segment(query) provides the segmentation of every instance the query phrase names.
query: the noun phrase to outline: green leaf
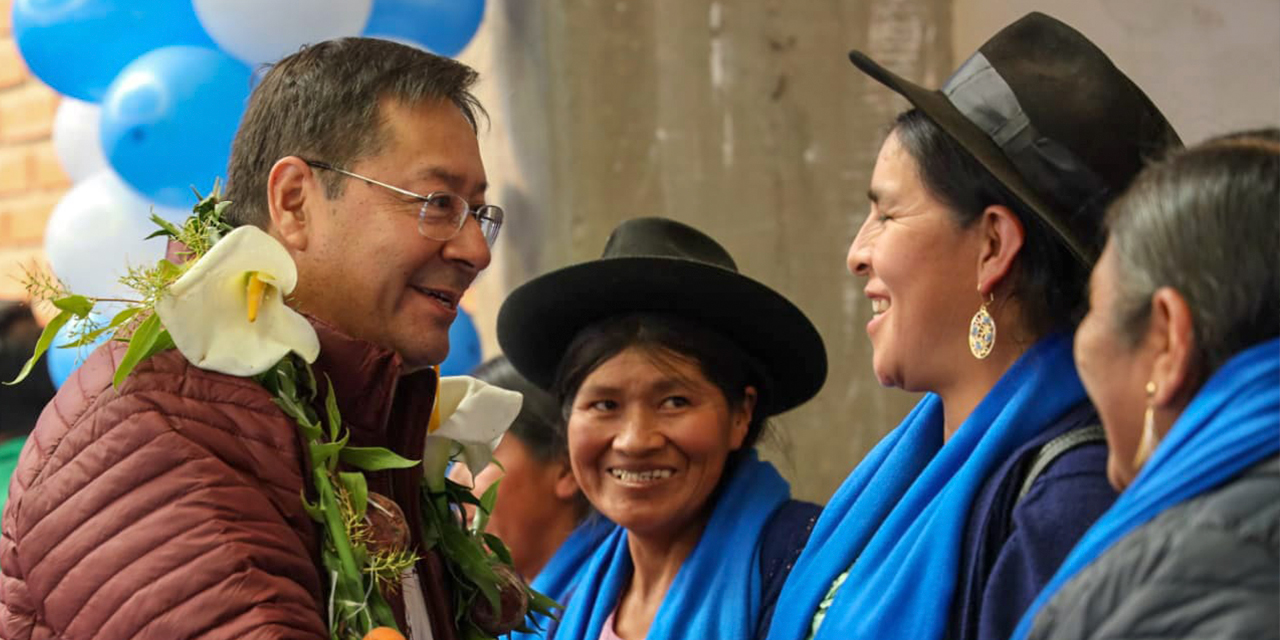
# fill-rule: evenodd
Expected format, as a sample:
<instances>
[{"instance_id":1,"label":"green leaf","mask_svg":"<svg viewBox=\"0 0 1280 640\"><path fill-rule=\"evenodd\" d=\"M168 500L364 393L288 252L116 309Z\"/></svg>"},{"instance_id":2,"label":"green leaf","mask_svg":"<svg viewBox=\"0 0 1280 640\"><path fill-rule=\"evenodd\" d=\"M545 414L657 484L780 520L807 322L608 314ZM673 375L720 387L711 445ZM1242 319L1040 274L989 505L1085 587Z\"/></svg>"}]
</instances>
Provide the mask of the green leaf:
<instances>
[{"instance_id":1,"label":"green leaf","mask_svg":"<svg viewBox=\"0 0 1280 640\"><path fill-rule=\"evenodd\" d=\"M471 488L453 481L445 477L445 495L453 502L459 504L470 504L480 508L480 500L471 492Z\"/></svg>"},{"instance_id":2,"label":"green leaf","mask_svg":"<svg viewBox=\"0 0 1280 640\"><path fill-rule=\"evenodd\" d=\"M327 393L325 401L326 412L328 420L331 439L337 439L341 426L341 416L337 404L335 391L331 380L326 373Z\"/></svg>"},{"instance_id":3,"label":"green leaf","mask_svg":"<svg viewBox=\"0 0 1280 640\"><path fill-rule=\"evenodd\" d=\"M8 385L14 385L23 381L30 373L36 363L49 347L57 333L73 316L72 312L63 309L47 324L37 342L32 357L27 361L14 379L3 384Z\"/></svg>"},{"instance_id":4,"label":"green leaf","mask_svg":"<svg viewBox=\"0 0 1280 640\"><path fill-rule=\"evenodd\" d=\"M536 590L529 588L527 592L530 598L530 611L536 612L557 619L560 617L554 611L566 609L563 605Z\"/></svg>"},{"instance_id":5,"label":"green leaf","mask_svg":"<svg viewBox=\"0 0 1280 640\"><path fill-rule=\"evenodd\" d=\"M279 390L275 399L276 404L289 416L299 423L305 429L304 423L309 423L305 410L301 406L296 399ZM307 433L308 439L313 440L319 439L321 433L317 433L313 436Z\"/></svg>"},{"instance_id":6,"label":"green leaf","mask_svg":"<svg viewBox=\"0 0 1280 640\"><path fill-rule=\"evenodd\" d=\"M158 263L158 271L160 276L166 281L176 280L183 273L183 268L166 259L161 259Z\"/></svg>"},{"instance_id":7,"label":"green leaf","mask_svg":"<svg viewBox=\"0 0 1280 640\"><path fill-rule=\"evenodd\" d=\"M306 376L301 379L303 395L299 396L303 401L309 402L315 399L318 383L314 371L311 366L296 355L291 354L289 358L296 370L300 371Z\"/></svg>"},{"instance_id":8,"label":"green leaf","mask_svg":"<svg viewBox=\"0 0 1280 640\"><path fill-rule=\"evenodd\" d=\"M287 396L291 399L297 398L297 388L294 379L294 371L291 364L286 361L282 361L276 381L283 395Z\"/></svg>"},{"instance_id":9,"label":"green leaf","mask_svg":"<svg viewBox=\"0 0 1280 640\"><path fill-rule=\"evenodd\" d=\"M167 330L162 329L148 350L142 356L143 361L155 354L165 350L176 347L171 335Z\"/></svg>"},{"instance_id":10,"label":"green leaf","mask_svg":"<svg viewBox=\"0 0 1280 640\"><path fill-rule=\"evenodd\" d=\"M440 529L442 543L449 558L458 563L467 577L471 579L488 599L491 593L493 597L489 602L497 609L498 590L497 585L499 579L493 570L488 556L480 542L480 538L474 537L457 527L445 526Z\"/></svg>"},{"instance_id":11,"label":"green leaf","mask_svg":"<svg viewBox=\"0 0 1280 640\"><path fill-rule=\"evenodd\" d=\"M420 463L420 461L407 459L385 448L379 447L346 447L341 451L340 458L341 462L366 471L377 471L389 469L399 469L410 468Z\"/></svg>"},{"instance_id":12,"label":"green leaf","mask_svg":"<svg viewBox=\"0 0 1280 640\"><path fill-rule=\"evenodd\" d=\"M168 334L163 329L158 315L153 313L137 327L129 342L129 346L119 365L113 380L113 386L118 388L137 365L149 355L160 340L160 333Z\"/></svg>"},{"instance_id":13,"label":"green leaf","mask_svg":"<svg viewBox=\"0 0 1280 640\"><path fill-rule=\"evenodd\" d=\"M486 490L480 499L480 508L486 513L492 513L495 505L498 493L498 488L502 480L498 479L491 484Z\"/></svg>"},{"instance_id":14,"label":"green leaf","mask_svg":"<svg viewBox=\"0 0 1280 640\"><path fill-rule=\"evenodd\" d=\"M504 543L498 536L488 533L482 533L486 545L502 563L509 565L513 565L513 560L509 550Z\"/></svg>"},{"instance_id":15,"label":"green leaf","mask_svg":"<svg viewBox=\"0 0 1280 640\"><path fill-rule=\"evenodd\" d=\"M65 348L85 346L93 343L106 332L114 330L129 320L141 310L139 307L129 307L118 313L104 326L89 332L73 342L63 345L59 345L59 348Z\"/></svg>"},{"instance_id":16,"label":"green leaf","mask_svg":"<svg viewBox=\"0 0 1280 640\"><path fill-rule=\"evenodd\" d=\"M181 232L179 228L153 212L150 216L150 220L161 228L149 236L145 239L168 235L170 237L177 238Z\"/></svg>"},{"instance_id":17,"label":"green leaf","mask_svg":"<svg viewBox=\"0 0 1280 640\"><path fill-rule=\"evenodd\" d=\"M394 613L389 605L383 597L378 589L373 589L368 598L367 603L369 611L373 619L373 626L383 626L398 630Z\"/></svg>"},{"instance_id":18,"label":"green leaf","mask_svg":"<svg viewBox=\"0 0 1280 640\"><path fill-rule=\"evenodd\" d=\"M59 309L70 312L79 317L87 317L92 310L95 303L87 297L79 295L72 295L52 301L52 304Z\"/></svg>"},{"instance_id":19,"label":"green leaf","mask_svg":"<svg viewBox=\"0 0 1280 640\"><path fill-rule=\"evenodd\" d=\"M142 309L139 307L129 307L117 313L108 324L108 327L117 327L132 319Z\"/></svg>"},{"instance_id":20,"label":"green leaf","mask_svg":"<svg viewBox=\"0 0 1280 640\"><path fill-rule=\"evenodd\" d=\"M301 494L301 500L304 509L313 520L317 522L324 522L325 513L319 504L308 501L304 490Z\"/></svg>"},{"instance_id":21,"label":"green leaf","mask_svg":"<svg viewBox=\"0 0 1280 640\"><path fill-rule=\"evenodd\" d=\"M340 472L339 475L340 480L350 496L353 508L356 515L363 518L366 513L368 498L368 491L366 479L362 473L354 472Z\"/></svg>"},{"instance_id":22,"label":"green leaf","mask_svg":"<svg viewBox=\"0 0 1280 640\"><path fill-rule=\"evenodd\" d=\"M479 500L479 507L471 523L471 531L474 533L480 533L484 531L494 507L497 497L497 488L501 482L501 478L490 485Z\"/></svg>"},{"instance_id":23,"label":"green leaf","mask_svg":"<svg viewBox=\"0 0 1280 640\"><path fill-rule=\"evenodd\" d=\"M332 458L335 458L344 447L348 439L349 434L338 441L326 443L310 443L310 450L312 457L312 466L318 469Z\"/></svg>"}]
</instances>

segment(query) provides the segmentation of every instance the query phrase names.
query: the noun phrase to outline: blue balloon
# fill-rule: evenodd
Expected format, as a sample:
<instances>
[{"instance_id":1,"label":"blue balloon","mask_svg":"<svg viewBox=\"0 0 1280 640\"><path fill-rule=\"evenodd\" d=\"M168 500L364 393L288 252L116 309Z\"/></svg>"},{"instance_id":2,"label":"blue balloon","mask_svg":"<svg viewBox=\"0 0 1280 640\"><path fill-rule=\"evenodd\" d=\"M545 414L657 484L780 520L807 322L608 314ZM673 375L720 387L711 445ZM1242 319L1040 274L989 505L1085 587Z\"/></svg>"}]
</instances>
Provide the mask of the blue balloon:
<instances>
[{"instance_id":1,"label":"blue balloon","mask_svg":"<svg viewBox=\"0 0 1280 640\"><path fill-rule=\"evenodd\" d=\"M468 314L459 307L457 316L450 328L449 333L450 350L448 356L440 366L440 373L445 376L466 375L482 362L482 351L479 337L474 323Z\"/></svg>"},{"instance_id":2,"label":"blue balloon","mask_svg":"<svg viewBox=\"0 0 1280 640\"><path fill-rule=\"evenodd\" d=\"M405 40L419 44L440 55L454 57L464 49L476 32L484 15L485 5L484 0L374 0L372 11L364 32L367 36L398 40Z\"/></svg>"},{"instance_id":3,"label":"blue balloon","mask_svg":"<svg viewBox=\"0 0 1280 640\"><path fill-rule=\"evenodd\" d=\"M146 52L164 46L184 44L214 47L214 43L201 26L190 1L158 0L14 0L12 6L13 33L21 55L34 75L58 92L84 101L99 102L112 81L127 64Z\"/></svg>"},{"instance_id":4,"label":"blue balloon","mask_svg":"<svg viewBox=\"0 0 1280 640\"><path fill-rule=\"evenodd\" d=\"M79 325L87 321L74 319L65 325L57 332L45 357L51 381L55 389L60 387L81 364L95 348L110 339L112 332L107 331L91 344L77 347L60 348L77 339L71 334ZM92 312L88 321L95 327L105 326L108 318Z\"/></svg>"},{"instance_id":5,"label":"blue balloon","mask_svg":"<svg viewBox=\"0 0 1280 640\"><path fill-rule=\"evenodd\" d=\"M205 194L216 179L225 175L230 148L250 91L250 68L221 51L203 47L175 46L150 51L126 66L108 89L102 103L100 134L105 156L118 175L134 189L161 205L188 208L195 204L192 186Z\"/></svg>"}]
</instances>

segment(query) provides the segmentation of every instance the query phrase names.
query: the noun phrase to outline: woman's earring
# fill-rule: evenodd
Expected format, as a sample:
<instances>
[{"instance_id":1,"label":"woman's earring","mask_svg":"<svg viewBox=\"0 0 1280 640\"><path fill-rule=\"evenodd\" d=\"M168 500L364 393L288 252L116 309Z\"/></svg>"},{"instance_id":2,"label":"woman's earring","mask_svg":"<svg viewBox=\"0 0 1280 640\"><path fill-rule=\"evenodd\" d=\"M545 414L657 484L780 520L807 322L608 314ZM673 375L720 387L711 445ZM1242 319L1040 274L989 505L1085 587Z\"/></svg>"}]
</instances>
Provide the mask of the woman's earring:
<instances>
[{"instance_id":1,"label":"woman's earring","mask_svg":"<svg viewBox=\"0 0 1280 640\"><path fill-rule=\"evenodd\" d=\"M1156 386L1153 381L1149 381L1145 388L1148 400L1144 416L1143 429L1133 463L1135 470L1143 466L1154 451L1158 443L1158 438L1155 428L1153 397L1156 391Z\"/></svg>"},{"instance_id":2,"label":"woman's earring","mask_svg":"<svg viewBox=\"0 0 1280 640\"><path fill-rule=\"evenodd\" d=\"M969 337L969 347L973 356L977 359L982 360L989 356L994 346L996 335L996 325L994 319L988 312L987 305L994 301L994 295L989 293L988 300L982 303L979 310L975 313L971 321Z\"/></svg>"}]
</instances>

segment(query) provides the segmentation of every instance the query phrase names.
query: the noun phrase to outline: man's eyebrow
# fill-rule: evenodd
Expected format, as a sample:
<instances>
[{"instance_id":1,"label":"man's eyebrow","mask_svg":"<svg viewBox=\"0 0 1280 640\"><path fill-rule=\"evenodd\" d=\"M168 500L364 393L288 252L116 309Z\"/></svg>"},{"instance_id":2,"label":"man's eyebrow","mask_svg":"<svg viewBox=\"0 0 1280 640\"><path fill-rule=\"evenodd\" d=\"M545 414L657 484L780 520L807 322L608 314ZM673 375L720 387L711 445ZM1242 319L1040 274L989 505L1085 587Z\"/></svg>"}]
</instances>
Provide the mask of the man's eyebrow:
<instances>
[{"instance_id":1,"label":"man's eyebrow","mask_svg":"<svg viewBox=\"0 0 1280 640\"><path fill-rule=\"evenodd\" d=\"M450 190L469 198L478 195L482 195L487 191L488 183L483 181L468 193L461 193L466 190L467 180L461 175L439 166L432 166L425 169L419 173L420 178L440 181L447 185Z\"/></svg>"}]
</instances>

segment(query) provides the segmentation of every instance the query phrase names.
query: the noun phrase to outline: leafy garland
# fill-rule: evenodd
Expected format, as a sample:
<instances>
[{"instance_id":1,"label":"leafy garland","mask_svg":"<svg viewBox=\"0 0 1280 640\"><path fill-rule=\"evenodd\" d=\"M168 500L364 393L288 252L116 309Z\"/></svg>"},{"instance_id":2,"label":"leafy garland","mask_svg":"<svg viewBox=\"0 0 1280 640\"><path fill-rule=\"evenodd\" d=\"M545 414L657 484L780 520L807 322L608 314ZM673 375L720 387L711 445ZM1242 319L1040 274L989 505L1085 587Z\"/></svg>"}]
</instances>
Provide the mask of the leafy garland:
<instances>
[{"instance_id":1,"label":"leafy garland","mask_svg":"<svg viewBox=\"0 0 1280 640\"><path fill-rule=\"evenodd\" d=\"M385 448L349 446L331 383L326 379L323 422L315 411L321 387L308 362L291 353L253 379L273 394L275 403L294 420L308 445L306 454L316 501L301 496L305 510L323 531L322 562L328 577L327 623L333 640L360 639L380 627L397 629L395 616L384 595L397 592L402 576L420 560L406 534L400 541L380 541L370 522L374 512L398 507L379 504L377 494L370 494L363 472L410 468L423 462L402 457ZM78 348L93 344L104 335L129 345L112 381L117 388L141 361L176 345L154 308L170 287L233 228L221 218L230 201L221 200L217 182L208 198L196 193L199 202L181 227L152 214L151 218L161 229L148 237L167 237L184 247L180 264L164 258L151 267L131 268L120 281L139 294L137 300L85 296L72 293L57 279L33 269L26 272L25 287L32 300L48 300L59 311L44 328L33 354L10 385L21 382L51 345L56 334L72 320L72 341L59 347ZM554 617L560 605L531 588L516 575L509 550L498 537L483 531L496 499L497 482L478 500L468 488L444 478L425 477L421 488L423 553L439 548L451 581L456 626L466 640L490 639L513 630L531 633L537 626L535 615ZM106 302L126 305L105 324L95 325L90 314L97 304ZM465 505L476 506L477 512L469 527L463 517ZM432 414L429 431L440 425L438 402Z\"/></svg>"}]
</instances>

